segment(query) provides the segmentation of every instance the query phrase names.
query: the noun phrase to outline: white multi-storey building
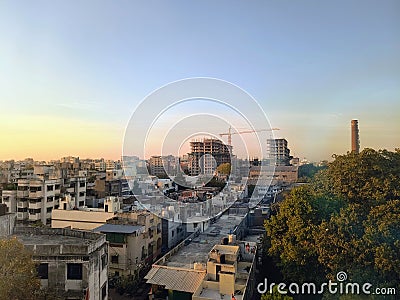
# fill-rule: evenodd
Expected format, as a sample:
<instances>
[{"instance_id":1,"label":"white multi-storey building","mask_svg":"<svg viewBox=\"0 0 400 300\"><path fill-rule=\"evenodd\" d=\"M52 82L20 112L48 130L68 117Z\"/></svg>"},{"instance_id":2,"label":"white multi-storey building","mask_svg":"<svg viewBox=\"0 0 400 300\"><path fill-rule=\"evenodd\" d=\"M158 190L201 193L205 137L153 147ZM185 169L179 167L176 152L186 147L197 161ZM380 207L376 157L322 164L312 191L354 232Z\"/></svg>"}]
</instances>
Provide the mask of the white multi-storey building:
<instances>
[{"instance_id":1,"label":"white multi-storey building","mask_svg":"<svg viewBox=\"0 0 400 300\"><path fill-rule=\"evenodd\" d=\"M61 193L61 179L34 179L26 180L22 179L18 180L17 201L17 220L41 221L44 224L48 223L51 218L51 213L53 209L58 207Z\"/></svg>"},{"instance_id":2,"label":"white multi-storey building","mask_svg":"<svg viewBox=\"0 0 400 300\"><path fill-rule=\"evenodd\" d=\"M3 190L1 198L1 203L4 203L7 207L7 212L11 213L15 213L17 209L17 191L15 190Z\"/></svg>"}]
</instances>

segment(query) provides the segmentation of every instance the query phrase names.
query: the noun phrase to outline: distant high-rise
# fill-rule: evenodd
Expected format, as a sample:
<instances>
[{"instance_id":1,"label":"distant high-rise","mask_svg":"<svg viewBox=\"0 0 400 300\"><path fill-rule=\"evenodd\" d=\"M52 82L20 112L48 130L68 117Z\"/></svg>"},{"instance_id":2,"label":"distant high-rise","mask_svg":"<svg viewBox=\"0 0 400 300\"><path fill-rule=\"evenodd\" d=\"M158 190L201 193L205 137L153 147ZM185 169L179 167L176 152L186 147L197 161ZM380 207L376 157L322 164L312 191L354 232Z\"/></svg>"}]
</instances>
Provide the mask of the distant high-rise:
<instances>
[{"instance_id":1,"label":"distant high-rise","mask_svg":"<svg viewBox=\"0 0 400 300\"><path fill-rule=\"evenodd\" d=\"M359 137L358 120L351 120L351 151L355 153L359 153L360 147Z\"/></svg>"},{"instance_id":2,"label":"distant high-rise","mask_svg":"<svg viewBox=\"0 0 400 300\"><path fill-rule=\"evenodd\" d=\"M288 143L286 139L282 138L278 139L268 139L267 142L267 150L268 158L271 160L275 160L275 164L278 166L286 166L290 165L290 159L292 158L290 155L290 149L287 147Z\"/></svg>"}]
</instances>

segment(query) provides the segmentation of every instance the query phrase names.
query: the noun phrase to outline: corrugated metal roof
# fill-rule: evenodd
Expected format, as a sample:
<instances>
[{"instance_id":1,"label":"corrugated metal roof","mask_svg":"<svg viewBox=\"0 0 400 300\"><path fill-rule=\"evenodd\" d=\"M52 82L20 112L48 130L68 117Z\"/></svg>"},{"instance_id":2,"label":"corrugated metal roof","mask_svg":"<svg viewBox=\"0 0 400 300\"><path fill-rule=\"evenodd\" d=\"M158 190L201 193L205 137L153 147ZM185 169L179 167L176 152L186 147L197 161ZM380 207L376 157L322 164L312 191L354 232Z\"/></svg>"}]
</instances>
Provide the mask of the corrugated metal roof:
<instances>
[{"instance_id":1,"label":"corrugated metal roof","mask_svg":"<svg viewBox=\"0 0 400 300\"><path fill-rule=\"evenodd\" d=\"M176 269L163 267L153 266L152 268L144 278L147 279L147 283L165 286L165 289L169 289L173 290L186 292L193 293L197 290L199 286L203 281L206 274L204 271L198 271L186 269Z\"/></svg>"},{"instance_id":2,"label":"corrugated metal roof","mask_svg":"<svg viewBox=\"0 0 400 300\"><path fill-rule=\"evenodd\" d=\"M144 226L123 225L109 224L104 224L94 229L95 232L110 233L117 233L130 234L134 232L143 230Z\"/></svg>"}]
</instances>

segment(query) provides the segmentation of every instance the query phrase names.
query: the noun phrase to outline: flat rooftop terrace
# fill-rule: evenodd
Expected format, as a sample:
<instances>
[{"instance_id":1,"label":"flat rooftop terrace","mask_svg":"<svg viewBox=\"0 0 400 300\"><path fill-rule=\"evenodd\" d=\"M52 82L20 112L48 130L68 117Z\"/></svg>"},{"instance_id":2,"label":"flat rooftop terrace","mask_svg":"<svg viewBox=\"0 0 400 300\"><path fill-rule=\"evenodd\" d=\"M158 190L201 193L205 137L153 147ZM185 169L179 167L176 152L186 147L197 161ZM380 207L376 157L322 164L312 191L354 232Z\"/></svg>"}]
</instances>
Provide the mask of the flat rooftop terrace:
<instances>
[{"instance_id":1,"label":"flat rooftop terrace","mask_svg":"<svg viewBox=\"0 0 400 300\"><path fill-rule=\"evenodd\" d=\"M57 245L90 245L94 241L75 237L66 236L58 235L35 235L23 233L18 233L13 235L25 245L50 245L48 246Z\"/></svg>"},{"instance_id":2,"label":"flat rooftop terrace","mask_svg":"<svg viewBox=\"0 0 400 300\"><path fill-rule=\"evenodd\" d=\"M239 225L245 216L245 214L223 214L215 223L210 225L210 226L206 231L201 233L188 244L183 246L175 253L168 257L168 254L156 264L164 265L169 267L186 268L192 269L195 262L204 264L207 262L209 253L215 245L220 244L221 240L231 234L235 228L235 227Z\"/></svg>"},{"instance_id":3,"label":"flat rooftop terrace","mask_svg":"<svg viewBox=\"0 0 400 300\"><path fill-rule=\"evenodd\" d=\"M74 230L63 228L46 228L24 227L16 227L15 226L13 236L19 240L36 255L44 256L45 255L49 256L70 255L86 255L91 253L100 247L106 244L106 240L105 235L96 233Z\"/></svg>"}]
</instances>

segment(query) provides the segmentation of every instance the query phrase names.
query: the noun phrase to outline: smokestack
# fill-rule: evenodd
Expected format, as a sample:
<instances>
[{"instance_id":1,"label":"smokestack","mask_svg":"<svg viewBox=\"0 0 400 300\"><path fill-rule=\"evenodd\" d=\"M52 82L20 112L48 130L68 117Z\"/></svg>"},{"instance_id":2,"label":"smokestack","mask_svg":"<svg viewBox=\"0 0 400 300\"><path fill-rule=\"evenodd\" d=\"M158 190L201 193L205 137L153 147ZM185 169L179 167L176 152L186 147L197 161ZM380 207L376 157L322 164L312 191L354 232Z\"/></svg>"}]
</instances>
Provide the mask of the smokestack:
<instances>
[{"instance_id":1,"label":"smokestack","mask_svg":"<svg viewBox=\"0 0 400 300\"><path fill-rule=\"evenodd\" d=\"M351 151L358 154L360 149L359 134L358 124L358 120L351 120Z\"/></svg>"}]
</instances>

